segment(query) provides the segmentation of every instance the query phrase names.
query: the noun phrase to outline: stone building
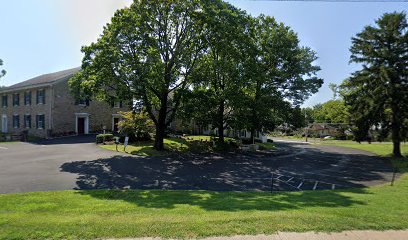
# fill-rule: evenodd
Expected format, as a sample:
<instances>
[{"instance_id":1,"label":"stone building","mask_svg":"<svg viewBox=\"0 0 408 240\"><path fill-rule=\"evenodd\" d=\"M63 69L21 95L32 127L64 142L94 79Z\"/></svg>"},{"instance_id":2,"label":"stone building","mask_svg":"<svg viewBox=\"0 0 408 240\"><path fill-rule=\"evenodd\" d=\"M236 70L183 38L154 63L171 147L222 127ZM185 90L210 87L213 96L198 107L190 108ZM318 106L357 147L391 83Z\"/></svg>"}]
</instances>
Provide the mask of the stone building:
<instances>
[{"instance_id":1,"label":"stone building","mask_svg":"<svg viewBox=\"0 0 408 240\"><path fill-rule=\"evenodd\" d=\"M98 101L77 101L70 93L68 81L74 74L81 69L76 68L54 73L42 75L0 90L0 114L1 132L17 134L27 131L29 135L41 137L50 137L77 134L99 133L104 129L114 132L118 130L117 125L121 118L119 112L128 109L123 106L121 102L117 102L110 104Z\"/></svg>"}]
</instances>

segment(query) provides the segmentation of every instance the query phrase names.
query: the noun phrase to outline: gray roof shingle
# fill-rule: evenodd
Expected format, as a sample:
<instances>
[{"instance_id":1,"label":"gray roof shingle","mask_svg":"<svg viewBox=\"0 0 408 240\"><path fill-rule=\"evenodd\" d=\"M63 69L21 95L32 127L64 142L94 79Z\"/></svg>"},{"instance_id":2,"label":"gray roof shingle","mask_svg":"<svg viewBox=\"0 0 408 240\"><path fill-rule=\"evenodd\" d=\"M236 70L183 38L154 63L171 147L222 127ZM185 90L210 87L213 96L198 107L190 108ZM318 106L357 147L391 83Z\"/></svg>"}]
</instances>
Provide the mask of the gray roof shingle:
<instances>
[{"instance_id":1,"label":"gray roof shingle","mask_svg":"<svg viewBox=\"0 0 408 240\"><path fill-rule=\"evenodd\" d=\"M1 89L1 91L6 91L23 88L30 87L34 87L38 85L50 84L50 85L60 80L71 77L72 76L76 73L80 71L81 68L72 68L74 69L70 69L57 72L53 73L46 74L18 83L5 88Z\"/></svg>"}]
</instances>

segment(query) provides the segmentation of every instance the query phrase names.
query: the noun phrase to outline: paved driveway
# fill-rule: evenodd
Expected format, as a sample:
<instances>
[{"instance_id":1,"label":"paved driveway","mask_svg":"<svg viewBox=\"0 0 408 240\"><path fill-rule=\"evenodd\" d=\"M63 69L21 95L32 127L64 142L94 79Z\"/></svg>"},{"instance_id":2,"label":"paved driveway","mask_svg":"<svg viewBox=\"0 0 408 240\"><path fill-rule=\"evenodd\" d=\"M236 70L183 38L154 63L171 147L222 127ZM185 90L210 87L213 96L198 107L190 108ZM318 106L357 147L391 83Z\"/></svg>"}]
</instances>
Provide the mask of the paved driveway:
<instances>
[{"instance_id":1,"label":"paved driveway","mask_svg":"<svg viewBox=\"0 0 408 240\"><path fill-rule=\"evenodd\" d=\"M71 189L76 188L76 181L78 174L69 173L61 171L60 167L65 163L73 161L86 161L111 157L116 154L109 151L104 150L95 146L94 141L94 136L84 136L80 137L72 137L40 142L38 144L24 143L14 143L0 144L0 193L39 191Z\"/></svg>"},{"instance_id":2,"label":"paved driveway","mask_svg":"<svg viewBox=\"0 0 408 240\"><path fill-rule=\"evenodd\" d=\"M291 191L346 188L353 187L361 187L389 182L392 176L392 170L388 162L369 153L362 151L337 147L311 145L294 142L288 143L282 142L276 143L280 150L274 153L185 155L160 158L156 157L134 157L126 155L121 155L99 148L93 142L92 136L71 138L48 141L37 144L20 143L8 144L0 144L0 193L76 189L177 189L227 191Z\"/></svg>"}]
</instances>

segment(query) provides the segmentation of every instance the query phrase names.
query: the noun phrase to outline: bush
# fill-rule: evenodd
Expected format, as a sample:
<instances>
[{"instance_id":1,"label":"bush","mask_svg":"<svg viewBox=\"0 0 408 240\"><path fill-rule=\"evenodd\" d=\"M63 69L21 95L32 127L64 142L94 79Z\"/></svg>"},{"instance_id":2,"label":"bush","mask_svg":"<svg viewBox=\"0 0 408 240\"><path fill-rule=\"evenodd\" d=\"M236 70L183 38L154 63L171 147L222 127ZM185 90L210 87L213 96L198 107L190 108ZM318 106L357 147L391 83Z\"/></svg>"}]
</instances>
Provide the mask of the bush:
<instances>
[{"instance_id":1,"label":"bush","mask_svg":"<svg viewBox=\"0 0 408 240\"><path fill-rule=\"evenodd\" d=\"M102 143L105 141L110 142L110 141L114 141L114 137L113 134L100 134L96 136L96 142L97 144Z\"/></svg>"},{"instance_id":2,"label":"bush","mask_svg":"<svg viewBox=\"0 0 408 240\"><path fill-rule=\"evenodd\" d=\"M347 134L346 136L346 140L354 140L354 135L352 134Z\"/></svg>"},{"instance_id":3,"label":"bush","mask_svg":"<svg viewBox=\"0 0 408 240\"><path fill-rule=\"evenodd\" d=\"M128 135L129 139L129 143L140 142L146 141L150 141L152 139L149 133L140 133L137 137L135 134L131 133ZM120 136L119 141L123 144L126 136Z\"/></svg>"},{"instance_id":4,"label":"bush","mask_svg":"<svg viewBox=\"0 0 408 240\"><path fill-rule=\"evenodd\" d=\"M122 121L119 122L119 126L121 129L120 133L125 136L129 136L129 142L144 141L150 140L154 132L154 125L153 121L149 118L148 114L144 112L135 112L132 111L128 112L119 112L123 117Z\"/></svg>"}]
</instances>

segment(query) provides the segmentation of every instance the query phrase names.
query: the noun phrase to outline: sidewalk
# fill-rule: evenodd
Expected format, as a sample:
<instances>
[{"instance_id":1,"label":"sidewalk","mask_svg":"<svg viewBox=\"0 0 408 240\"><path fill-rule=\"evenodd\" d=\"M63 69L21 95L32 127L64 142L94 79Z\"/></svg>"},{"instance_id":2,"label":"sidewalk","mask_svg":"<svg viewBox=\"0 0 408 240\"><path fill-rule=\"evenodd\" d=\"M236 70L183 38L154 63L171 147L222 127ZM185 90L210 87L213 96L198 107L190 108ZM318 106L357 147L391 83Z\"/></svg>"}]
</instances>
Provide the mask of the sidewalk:
<instances>
[{"instance_id":1,"label":"sidewalk","mask_svg":"<svg viewBox=\"0 0 408 240\"><path fill-rule=\"evenodd\" d=\"M368 230L366 231L346 231L338 233L316 233L312 232L300 233L294 233L280 232L276 234L272 235L241 236L225 237L217 237L205 238L202 240L408 240L408 230L402 231L396 231L392 230L388 231L374 231ZM128 238L119 240L161 240L161 238L136 238L134 239ZM113 239L107 239L110 240L115 240Z\"/></svg>"}]
</instances>

